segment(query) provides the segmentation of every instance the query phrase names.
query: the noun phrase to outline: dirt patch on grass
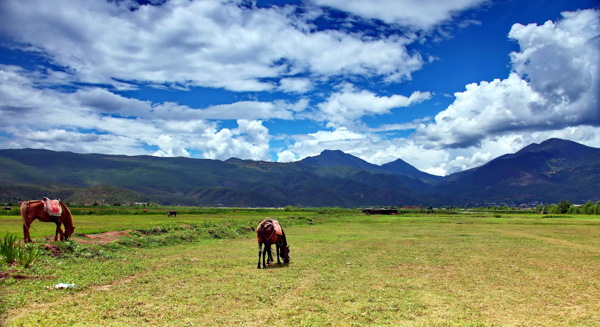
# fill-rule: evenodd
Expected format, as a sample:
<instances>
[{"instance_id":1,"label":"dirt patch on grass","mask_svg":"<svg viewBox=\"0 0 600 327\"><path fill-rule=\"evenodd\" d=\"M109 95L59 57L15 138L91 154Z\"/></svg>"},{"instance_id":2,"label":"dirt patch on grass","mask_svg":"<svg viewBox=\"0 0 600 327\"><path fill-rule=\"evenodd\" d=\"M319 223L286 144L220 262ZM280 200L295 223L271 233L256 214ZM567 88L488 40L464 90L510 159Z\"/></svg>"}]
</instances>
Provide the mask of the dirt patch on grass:
<instances>
[{"instance_id":1,"label":"dirt patch on grass","mask_svg":"<svg viewBox=\"0 0 600 327\"><path fill-rule=\"evenodd\" d=\"M43 246L45 250L47 250L52 256L57 257L61 255L62 253L61 249L55 244L51 243L48 243Z\"/></svg>"},{"instance_id":2,"label":"dirt patch on grass","mask_svg":"<svg viewBox=\"0 0 600 327\"><path fill-rule=\"evenodd\" d=\"M26 279L31 278L33 277L29 276L16 272L12 270L8 270L10 271L6 271L0 272L0 279L4 278L8 278L11 277L15 279Z\"/></svg>"},{"instance_id":3,"label":"dirt patch on grass","mask_svg":"<svg viewBox=\"0 0 600 327\"><path fill-rule=\"evenodd\" d=\"M131 233L133 230L126 230L122 231L110 231L102 233L96 234L77 234L78 238L73 238L73 241L84 244L103 244L112 242L117 240L121 237L132 237Z\"/></svg>"},{"instance_id":4,"label":"dirt patch on grass","mask_svg":"<svg viewBox=\"0 0 600 327\"><path fill-rule=\"evenodd\" d=\"M45 276L41 276L29 275L25 274L21 271L13 269L9 269L11 270L0 272L0 279L8 278L12 278L17 280L34 279L50 279L54 277Z\"/></svg>"},{"instance_id":5,"label":"dirt patch on grass","mask_svg":"<svg viewBox=\"0 0 600 327\"><path fill-rule=\"evenodd\" d=\"M131 237L132 230L126 230L124 231L110 231L102 233L96 234L77 234L77 237L72 238L73 241L82 244L104 244L112 242L117 240L121 237ZM51 237L46 237L46 241L47 243L42 246L47 251L48 251L51 256L58 257L62 255L62 250L60 246L53 241Z\"/></svg>"}]
</instances>

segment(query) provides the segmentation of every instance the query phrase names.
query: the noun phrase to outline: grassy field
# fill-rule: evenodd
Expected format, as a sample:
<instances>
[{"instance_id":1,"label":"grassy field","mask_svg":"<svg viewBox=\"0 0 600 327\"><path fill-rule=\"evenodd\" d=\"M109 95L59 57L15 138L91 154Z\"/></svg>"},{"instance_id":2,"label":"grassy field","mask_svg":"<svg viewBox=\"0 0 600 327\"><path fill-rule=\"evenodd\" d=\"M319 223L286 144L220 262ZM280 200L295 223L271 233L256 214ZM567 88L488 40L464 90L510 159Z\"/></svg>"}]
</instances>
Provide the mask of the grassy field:
<instances>
[{"instance_id":1,"label":"grassy field","mask_svg":"<svg viewBox=\"0 0 600 327\"><path fill-rule=\"evenodd\" d=\"M600 316L600 218L585 216L551 218L511 215L423 215L367 216L352 213L331 215L305 212L291 213L273 212L270 217L313 216L317 224L284 225L291 250L291 264L283 266L274 265L264 270L256 269L257 247L254 235L250 232L233 239L208 239L177 245L115 251L105 255L73 258L49 258L22 273L31 276L26 279L0 278L5 315L2 323L7 326L246 326L270 325L283 326L597 326ZM202 221L260 219L267 216L264 212L238 213L222 215L182 215L172 222L163 216L93 216L76 218L77 231L121 230L161 223L187 224ZM75 283L74 289L56 290L52 287L58 283ZM0 226L7 226L9 218L0 216ZM53 234L51 225L48 233L37 230L38 236Z\"/></svg>"}]
</instances>

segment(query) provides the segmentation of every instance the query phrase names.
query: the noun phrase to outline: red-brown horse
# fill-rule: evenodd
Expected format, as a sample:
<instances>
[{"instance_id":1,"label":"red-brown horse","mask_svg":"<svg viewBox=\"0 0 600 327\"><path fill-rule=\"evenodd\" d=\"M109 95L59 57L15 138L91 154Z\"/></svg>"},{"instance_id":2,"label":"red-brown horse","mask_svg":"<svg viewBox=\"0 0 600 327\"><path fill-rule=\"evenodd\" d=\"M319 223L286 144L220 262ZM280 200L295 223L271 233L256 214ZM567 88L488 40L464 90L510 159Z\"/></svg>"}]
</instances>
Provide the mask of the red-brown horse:
<instances>
[{"instance_id":1,"label":"red-brown horse","mask_svg":"<svg viewBox=\"0 0 600 327\"><path fill-rule=\"evenodd\" d=\"M44 198L44 201L40 200L34 200L26 201L21 204L20 211L23 221L24 242L32 242L29 230L31 225L35 219L37 219L43 222L53 222L56 224L55 241L58 241L59 237L61 241L68 240L74 231L75 227L74 228L71 212L64 203L60 202L60 215L50 215L43 202L50 199ZM61 223L65 228L64 233L61 227Z\"/></svg>"},{"instance_id":2,"label":"red-brown horse","mask_svg":"<svg viewBox=\"0 0 600 327\"><path fill-rule=\"evenodd\" d=\"M281 257L285 263L289 263L290 259L289 254L290 251L287 242L285 234L282 229L277 220L271 219L266 219L258 225L257 229L258 247L258 263L257 268L261 269L261 254L262 256L262 268L266 268L267 265L273 262L273 258L271 248L272 243L276 245L277 263L281 265L280 258ZM264 260L267 255L268 257L267 261ZM264 245L264 252L263 249L263 243Z\"/></svg>"}]
</instances>

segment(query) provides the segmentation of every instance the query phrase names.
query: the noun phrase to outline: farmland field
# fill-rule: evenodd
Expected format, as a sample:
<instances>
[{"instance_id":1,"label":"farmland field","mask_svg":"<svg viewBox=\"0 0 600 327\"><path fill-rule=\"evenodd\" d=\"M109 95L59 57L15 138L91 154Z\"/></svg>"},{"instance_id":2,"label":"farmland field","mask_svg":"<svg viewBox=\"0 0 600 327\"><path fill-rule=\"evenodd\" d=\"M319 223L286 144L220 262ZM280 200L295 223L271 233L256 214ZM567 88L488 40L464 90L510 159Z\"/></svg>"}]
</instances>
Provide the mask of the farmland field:
<instances>
[{"instance_id":1,"label":"farmland field","mask_svg":"<svg viewBox=\"0 0 600 327\"><path fill-rule=\"evenodd\" d=\"M74 257L46 257L32 267L17 271L28 278L0 278L4 316L0 326L256 326L261 325L294 326L597 326L600 316L600 218L589 216L558 216L547 218L538 215L492 214L408 214L393 216L363 215L356 211L328 213L319 211L289 212L273 210L180 214L175 218L157 214L141 215L92 215L75 217L76 233L88 234L168 224L181 225L208 223L229 225L244 221L252 224L266 217L280 218L291 247L290 265L273 265L263 270L256 269L257 251L255 235L250 231L227 238L206 237L175 245L97 249ZM22 236L19 217L0 216L0 228ZM53 225L35 222L31 236L53 235ZM53 288L56 283L74 283L74 288L57 290Z\"/></svg>"}]
</instances>

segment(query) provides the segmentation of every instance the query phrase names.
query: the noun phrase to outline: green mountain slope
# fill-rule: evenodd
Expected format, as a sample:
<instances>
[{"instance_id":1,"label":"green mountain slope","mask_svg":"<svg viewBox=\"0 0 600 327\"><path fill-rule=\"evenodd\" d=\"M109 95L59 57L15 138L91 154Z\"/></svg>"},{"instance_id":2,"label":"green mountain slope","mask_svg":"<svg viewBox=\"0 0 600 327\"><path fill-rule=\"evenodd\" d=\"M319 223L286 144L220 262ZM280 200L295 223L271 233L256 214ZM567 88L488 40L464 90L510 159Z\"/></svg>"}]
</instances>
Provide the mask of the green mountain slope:
<instances>
[{"instance_id":1,"label":"green mountain slope","mask_svg":"<svg viewBox=\"0 0 600 327\"><path fill-rule=\"evenodd\" d=\"M317 206L440 205L456 205L498 203L555 202L566 200L576 203L600 199L600 149L588 147L569 141L552 139L540 144L533 144L516 153L502 156L479 167L441 178L424 173L402 161L378 166L339 151L324 151L321 155L290 163L282 163L232 159L226 161L183 158L163 158L148 156L123 156L96 154L81 154L32 149L0 150L0 202L12 202L48 196L78 203L151 202L167 204L218 206L262 206L266 207L292 205Z\"/></svg>"}]
</instances>

